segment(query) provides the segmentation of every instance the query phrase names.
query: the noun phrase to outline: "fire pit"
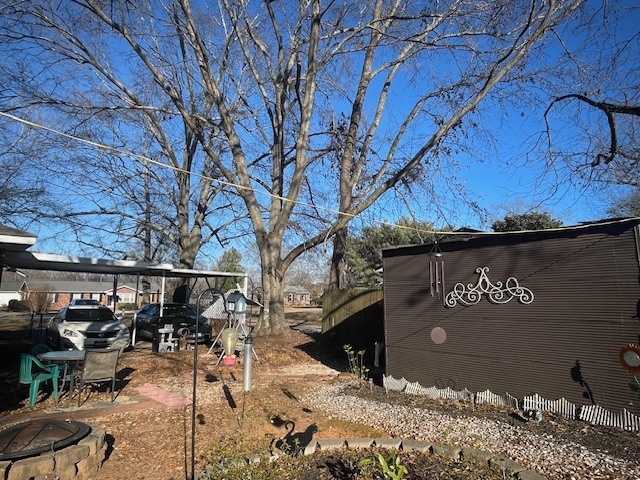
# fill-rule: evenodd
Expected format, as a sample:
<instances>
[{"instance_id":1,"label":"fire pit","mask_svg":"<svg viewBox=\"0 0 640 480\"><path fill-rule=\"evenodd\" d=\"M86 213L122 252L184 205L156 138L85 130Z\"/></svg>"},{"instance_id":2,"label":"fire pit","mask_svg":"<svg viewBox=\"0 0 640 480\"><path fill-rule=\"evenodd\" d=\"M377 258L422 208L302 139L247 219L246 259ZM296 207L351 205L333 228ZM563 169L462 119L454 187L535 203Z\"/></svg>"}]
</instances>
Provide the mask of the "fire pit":
<instances>
[{"instance_id":1,"label":"fire pit","mask_svg":"<svg viewBox=\"0 0 640 480\"><path fill-rule=\"evenodd\" d=\"M79 422L48 419L35 419L0 430L0 477L9 480L28 478L41 475L54 474L60 478L72 479L79 475L84 476L98 470L104 460L107 446L105 442L105 431L99 428L93 428L86 424Z\"/></svg>"}]
</instances>

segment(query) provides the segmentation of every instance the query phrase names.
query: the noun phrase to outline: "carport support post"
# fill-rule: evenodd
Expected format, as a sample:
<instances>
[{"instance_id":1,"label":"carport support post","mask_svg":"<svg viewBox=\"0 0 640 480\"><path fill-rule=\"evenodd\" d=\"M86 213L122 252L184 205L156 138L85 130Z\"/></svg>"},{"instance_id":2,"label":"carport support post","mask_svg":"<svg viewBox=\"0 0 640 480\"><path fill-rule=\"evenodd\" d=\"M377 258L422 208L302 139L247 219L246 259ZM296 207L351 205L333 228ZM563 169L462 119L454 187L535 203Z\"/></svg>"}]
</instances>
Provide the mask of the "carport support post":
<instances>
[{"instance_id":1,"label":"carport support post","mask_svg":"<svg viewBox=\"0 0 640 480\"><path fill-rule=\"evenodd\" d=\"M160 320L162 320L162 317L160 317L157 322L154 323L153 328L152 350L152 352L158 352L159 348L159 343L158 332Z\"/></svg>"}]
</instances>

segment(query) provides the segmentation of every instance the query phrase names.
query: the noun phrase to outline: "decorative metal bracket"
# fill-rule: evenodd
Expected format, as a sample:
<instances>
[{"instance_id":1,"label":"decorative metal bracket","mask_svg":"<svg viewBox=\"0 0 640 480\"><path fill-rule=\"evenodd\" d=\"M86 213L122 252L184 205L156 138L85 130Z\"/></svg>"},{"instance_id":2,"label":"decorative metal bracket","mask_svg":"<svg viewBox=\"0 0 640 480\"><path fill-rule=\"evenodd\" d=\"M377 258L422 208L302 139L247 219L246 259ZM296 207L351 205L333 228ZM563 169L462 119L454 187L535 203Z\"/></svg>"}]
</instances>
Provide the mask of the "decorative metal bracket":
<instances>
[{"instance_id":1,"label":"decorative metal bracket","mask_svg":"<svg viewBox=\"0 0 640 480\"><path fill-rule=\"evenodd\" d=\"M444 302L445 306L452 308L456 306L458 302L463 305L470 306L479 303L484 293L488 300L496 304L505 304L516 297L521 304L528 304L532 303L534 299L534 295L531 290L520 285L518 281L515 277L509 277L504 283L498 282L492 284L487 275L489 267L479 267L475 270L480 276L476 285L459 283L455 284L452 289L446 296Z\"/></svg>"}]
</instances>

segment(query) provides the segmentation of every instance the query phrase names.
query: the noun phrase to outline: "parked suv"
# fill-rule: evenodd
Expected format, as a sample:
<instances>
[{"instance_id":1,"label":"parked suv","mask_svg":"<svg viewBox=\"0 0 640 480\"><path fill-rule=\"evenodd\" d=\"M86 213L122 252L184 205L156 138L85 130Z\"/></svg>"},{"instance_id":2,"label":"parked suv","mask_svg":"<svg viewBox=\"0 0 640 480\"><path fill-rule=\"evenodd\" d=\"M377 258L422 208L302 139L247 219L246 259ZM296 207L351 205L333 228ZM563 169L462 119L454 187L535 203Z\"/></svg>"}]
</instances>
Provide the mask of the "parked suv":
<instances>
[{"instance_id":1,"label":"parked suv","mask_svg":"<svg viewBox=\"0 0 640 480\"><path fill-rule=\"evenodd\" d=\"M94 299L84 298L80 299L72 299L70 303L69 304L70 306L91 305L100 306L101 304L98 300Z\"/></svg>"},{"instance_id":2,"label":"parked suv","mask_svg":"<svg viewBox=\"0 0 640 480\"><path fill-rule=\"evenodd\" d=\"M109 308L103 306L87 305L78 306L70 305L59 310L56 315L49 320L45 334L46 342L55 348L62 349L70 348L79 350L93 348L127 348L130 343L130 331L114 314Z\"/></svg>"},{"instance_id":3,"label":"parked suv","mask_svg":"<svg viewBox=\"0 0 640 480\"><path fill-rule=\"evenodd\" d=\"M172 325L177 336L185 336L195 334L196 316L196 312L194 308L188 304L176 303L165 303L163 306L163 314L160 318L160 303L152 303L144 306L134 314L134 322L131 328L133 329L135 324L137 338L140 338L152 341L157 328L161 328L168 324ZM211 326L209 320L201 314L198 320L198 332L200 338L204 337L204 341L208 343L211 339Z\"/></svg>"}]
</instances>

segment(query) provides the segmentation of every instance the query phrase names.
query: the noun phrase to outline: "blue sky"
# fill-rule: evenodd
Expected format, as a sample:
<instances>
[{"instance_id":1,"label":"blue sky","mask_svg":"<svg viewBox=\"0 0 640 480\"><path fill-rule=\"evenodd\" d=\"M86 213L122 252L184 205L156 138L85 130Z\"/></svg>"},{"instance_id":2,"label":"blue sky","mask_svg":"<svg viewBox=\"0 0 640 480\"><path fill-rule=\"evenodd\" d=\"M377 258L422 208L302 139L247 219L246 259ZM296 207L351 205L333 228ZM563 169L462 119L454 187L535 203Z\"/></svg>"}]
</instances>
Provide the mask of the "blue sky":
<instances>
[{"instance_id":1,"label":"blue sky","mask_svg":"<svg viewBox=\"0 0 640 480\"><path fill-rule=\"evenodd\" d=\"M526 110L526 115L520 115L520 111L513 111L509 117L498 113L496 99L490 98L483 103L481 116L493 141L484 143L482 138L471 139L471 146L466 153L460 153L454 160L461 166L457 179L464 184L473 199L489 214L485 222L470 213L460 204L443 193L448 206L448 214L424 202L413 206L414 212L418 214L419 220L434 222L439 227L447 224L489 230L491 221L503 217L507 213L523 213L530 210L545 211L569 225L584 221L597 220L606 216L607 203L588 190L584 191L565 180L544 175L545 160L535 158L534 141L544 128L542 115L546 104ZM363 215L366 222L384 221L391 222L409 214L409 209L386 196L377 206ZM627 27L637 30L638 20L629 18ZM406 92L400 92L399 99L404 97ZM397 113L403 109L399 104ZM126 149L135 149L130 144ZM48 248L38 246L42 251Z\"/></svg>"}]
</instances>

